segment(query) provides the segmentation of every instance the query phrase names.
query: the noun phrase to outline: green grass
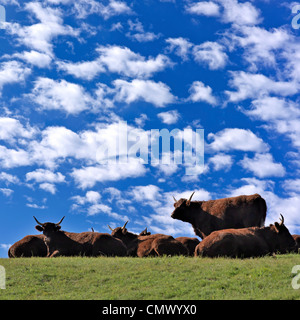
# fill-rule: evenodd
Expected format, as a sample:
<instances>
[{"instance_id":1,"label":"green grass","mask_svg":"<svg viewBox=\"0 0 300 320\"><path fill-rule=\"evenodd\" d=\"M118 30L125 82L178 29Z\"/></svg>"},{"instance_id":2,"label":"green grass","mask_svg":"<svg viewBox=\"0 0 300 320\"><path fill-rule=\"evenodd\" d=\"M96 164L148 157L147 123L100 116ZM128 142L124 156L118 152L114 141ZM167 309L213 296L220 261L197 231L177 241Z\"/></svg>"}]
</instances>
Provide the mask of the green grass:
<instances>
[{"instance_id":1,"label":"green grass","mask_svg":"<svg viewBox=\"0 0 300 320\"><path fill-rule=\"evenodd\" d=\"M154 258L84 258L80 257L41 258L0 259L0 264L6 268L6 290L0 290L0 299L122 299L146 300L151 299L300 299L300 290L294 290L291 285L291 281L294 276L291 272L293 266L300 264L300 255L291 254L272 257L249 259L235 259L219 258L215 259L203 258L172 257Z\"/></svg>"}]
</instances>

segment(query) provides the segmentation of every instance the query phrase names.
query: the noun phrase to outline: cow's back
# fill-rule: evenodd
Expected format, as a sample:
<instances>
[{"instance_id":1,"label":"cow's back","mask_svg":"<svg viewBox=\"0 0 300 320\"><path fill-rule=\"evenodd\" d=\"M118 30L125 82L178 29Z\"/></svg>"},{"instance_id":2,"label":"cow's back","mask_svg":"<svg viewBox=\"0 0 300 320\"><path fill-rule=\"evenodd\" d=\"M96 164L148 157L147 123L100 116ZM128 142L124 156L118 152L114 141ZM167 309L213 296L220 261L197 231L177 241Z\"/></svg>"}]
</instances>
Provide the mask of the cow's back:
<instances>
[{"instance_id":1,"label":"cow's back","mask_svg":"<svg viewBox=\"0 0 300 320\"><path fill-rule=\"evenodd\" d=\"M265 200L258 194L248 196L244 195L236 197L226 198L214 200L204 201L202 203L202 210L206 212L212 216L216 217L215 222L215 230L221 229L234 228L244 228L256 226L259 227L263 226L264 224L267 209Z\"/></svg>"},{"instance_id":2,"label":"cow's back","mask_svg":"<svg viewBox=\"0 0 300 320\"><path fill-rule=\"evenodd\" d=\"M237 229L228 229L216 231L213 232L199 243L195 250L195 256L199 256L216 257L220 256L237 257L245 257L260 256L268 253L268 246L264 239L257 234L259 227L251 227L253 228Z\"/></svg>"},{"instance_id":3,"label":"cow's back","mask_svg":"<svg viewBox=\"0 0 300 320\"><path fill-rule=\"evenodd\" d=\"M47 254L47 247L45 243L44 242L44 235L28 235L23 238L15 243L9 248L8 255L10 258L15 257L30 257L34 256L41 257L45 257Z\"/></svg>"}]
</instances>

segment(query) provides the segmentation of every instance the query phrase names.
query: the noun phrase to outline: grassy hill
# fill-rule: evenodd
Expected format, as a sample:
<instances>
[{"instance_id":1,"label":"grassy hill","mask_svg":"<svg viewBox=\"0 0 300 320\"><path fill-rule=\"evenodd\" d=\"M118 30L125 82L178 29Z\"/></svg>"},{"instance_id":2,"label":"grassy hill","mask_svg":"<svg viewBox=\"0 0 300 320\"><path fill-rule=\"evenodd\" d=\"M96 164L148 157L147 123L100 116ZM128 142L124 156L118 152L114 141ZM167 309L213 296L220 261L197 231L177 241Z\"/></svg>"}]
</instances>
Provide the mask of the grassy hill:
<instances>
[{"instance_id":1,"label":"grassy hill","mask_svg":"<svg viewBox=\"0 0 300 320\"><path fill-rule=\"evenodd\" d=\"M125 299L267 299L300 299L300 289L296 290L292 288L291 282L295 275L291 271L294 265L300 265L300 255L290 254L271 257L248 259L233 259L219 258L215 259L203 258L172 257L154 258L109 258L101 257L97 258L65 257L51 259L39 258L0 259L0 265L4 266L6 271L6 290L0 290L0 299Z\"/></svg>"}]
</instances>

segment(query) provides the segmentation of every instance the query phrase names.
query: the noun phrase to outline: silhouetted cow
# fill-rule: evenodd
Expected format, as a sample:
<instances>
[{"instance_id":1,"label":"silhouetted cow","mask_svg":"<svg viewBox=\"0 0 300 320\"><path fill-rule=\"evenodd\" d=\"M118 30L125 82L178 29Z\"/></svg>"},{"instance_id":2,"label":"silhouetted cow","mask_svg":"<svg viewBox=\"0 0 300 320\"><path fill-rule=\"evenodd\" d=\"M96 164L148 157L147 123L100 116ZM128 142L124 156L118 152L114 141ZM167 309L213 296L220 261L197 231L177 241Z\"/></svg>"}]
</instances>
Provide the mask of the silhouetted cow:
<instances>
[{"instance_id":1,"label":"silhouetted cow","mask_svg":"<svg viewBox=\"0 0 300 320\"><path fill-rule=\"evenodd\" d=\"M177 237L175 239L183 244L188 250L190 256L194 256L195 249L198 244L200 243L199 239L195 238L185 237Z\"/></svg>"},{"instance_id":2,"label":"silhouetted cow","mask_svg":"<svg viewBox=\"0 0 300 320\"><path fill-rule=\"evenodd\" d=\"M212 232L212 233L199 243L195 250L195 256L199 256L216 257L220 256L237 257L251 257L262 256L274 253L286 253L295 249L295 241L284 224L284 219L281 214L282 218L280 224L276 222L268 227L252 227L240 229L226 229Z\"/></svg>"},{"instance_id":3,"label":"silhouetted cow","mask_svg":"<svg viewBox=\"0 0 300 320\"><path fill-rule=\"evenodd\" d=\"M10 258L25 257L46 257L47 253L47 247L44 241L45 236L43 235L28 235L23 238L15 243L10 247L8 251L8 255Z\"/></svg>"},{"instance_id":4,"label":"silhouetted cow","mask_svg":"<svg viewBox=\"0 0 300 320\"><path fill-rule=\"evenodd\" d=\"M191 201L194 192L189 199L182 199L175 201L174 205L175 209L171 215L172 218L188 222L193 226L195 234L203 239L213 231L232 228L243 228L255 226L260 227L264 225L267 207L264 199L260 195L256 194L248 196L244 195L236 197L205 201Z\"/></svg>"},{"instance_id":5,"label":"silhouetted cow","mask_svg":"<svg viewBox=\"0 0 300 320\"><path fill-rule=\"evenodd\" d=\"M111 235L123 241L123 242L127 247L127 253L129 256L148 257L146 256L181 255L188 255L188 252L185 246L171 236L161 234L147 235L138 235L127 231L126 227L127 221L123 227L118 227L114 229L109 227L112 231Z\"/></svg>"},{"instance_id":6,"label":"silhouetted cow","mask_svg":"<svg viewBox=\"0 0 300 320\"><path fill-rule=\"evenodd\" d=\"M38 224L35 228L44 234L45 238L45 243L47 246L47 257L66 256L74 256L78 255L91 256L97 256L101 255L110 256L125 256L127 251L126 247L121 240L117 239L106 233L89 232L73 233L60 230L61 226L60 225L64 218L64 217L57 223L45 222L47 223L40 223L34 216L34 218Z\"/></svg>"}]
</instances>

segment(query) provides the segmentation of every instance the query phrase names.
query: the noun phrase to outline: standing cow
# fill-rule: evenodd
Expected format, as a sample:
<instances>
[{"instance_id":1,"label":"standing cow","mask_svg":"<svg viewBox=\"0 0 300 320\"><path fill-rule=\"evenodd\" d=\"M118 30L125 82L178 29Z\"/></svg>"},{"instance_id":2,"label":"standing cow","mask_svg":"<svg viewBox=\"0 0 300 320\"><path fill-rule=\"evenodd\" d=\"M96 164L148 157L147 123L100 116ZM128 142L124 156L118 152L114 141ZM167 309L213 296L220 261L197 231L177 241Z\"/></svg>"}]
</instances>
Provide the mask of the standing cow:
<instances>
[{"instance_id":1,"label":"standing cow","mask_svg":"<svg viewBox=\"0 0 300 320\"><path fill-rule=\"evenodd\" d=\"M121 240L117 239L106 233L88 232L76 233L61 231L61 224L64 218L64 217L57 223L52 223L48 222L44 223L39 222L34 216L34 218L38 224L35 228L44 234L45 238L45 243L47 247L47 257L66 256L75 256L79 255L86 256L97 256L101 255L110 256L126 256L127 249Z\"/></svg>"},{"instance_id":2,"label":"standing cow","mask_svg":"<svg viewBox=\"0 0 300 320\"><path fill-rule=\"evenodd\" d=\"M203 239L213 231L218 230L232 228L243 228L255 226L260 227L264 225L267 207L264 199L259 194L249 195L250 196L243 195L235 197L205 201L191 201L192 197L194 194L193 192L189 200L185 199L175 200L174 205L175 209L171 215L172 218L188 222L193 226L195 234Z\"/></svg>"},{"instance_id":3,"label":"standing cow","mask_svg":"<svg viewBox=\"0 0 300 320\"><path fill-rule=\"evenodd\" d=\"M8 255L10 258L25 257L46 257L47 253L47 247L44 241L45 236L43 235L28 235L23 238L15 243L10 247L8 251Z\"/></svg>"},{"instance_id":4,"label":"standing cow","mask_svg":"<svg viewBox=\"0 0 300 320\"><path fill-rule=\"evenodd\" d=\"M195 250L195 256L214 257L222 256L235 257L244 257L242 258L261 256L274 253L285 253L294 250L296 244L294 239L284 224L284 219L281 214L281 222L272 224L268 227L252 227L240 229L228 229L216 231L213 232L202 241L198 245Z\"/></svg>"},{"instance_id":5,"label":"standing cow","mask_svg":"<svg viewBox=\"0 0 300 320\"><path fill-rule=\"evenodd\" d=\"M148 235L144 235L145 233L144 231L139 235L129 232L126 228L128 221L122 227L118 227L114 229L109 227L112 232L111 235L123 241L127 248L127 252L129 256L148 257L146 256L181 255L188 255L188 251L184 245L175 239L171 236L160 234Z\"/></svg>"}]
</instances>

